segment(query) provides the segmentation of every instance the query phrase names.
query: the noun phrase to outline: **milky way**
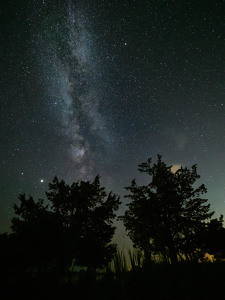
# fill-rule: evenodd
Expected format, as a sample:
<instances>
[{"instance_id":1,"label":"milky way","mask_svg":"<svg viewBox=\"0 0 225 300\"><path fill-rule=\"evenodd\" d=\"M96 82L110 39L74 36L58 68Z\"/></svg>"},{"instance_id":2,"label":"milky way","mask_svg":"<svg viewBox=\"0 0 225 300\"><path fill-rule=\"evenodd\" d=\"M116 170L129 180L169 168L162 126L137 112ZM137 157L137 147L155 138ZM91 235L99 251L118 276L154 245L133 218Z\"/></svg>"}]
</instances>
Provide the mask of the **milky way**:
<instances>
[{"instance_id":1,"label":"milky way","mask_svg":"<svg viewBox=\"0 0 225 300\"><path fill-rule=\"evenodd\" d=\"M101 82L95 69L96 58L93 54L95 50L93 38L88 29L90 22L82 12L69 4L64 11L64 16L54 29L50 25L54 21L55 15L51 16L49 20L45 20L42 30L38 33L41 46L41 52L39 62L42 66L43 78L48 78L49 83L48 94L48 103L50 111L53 115L52 121L58 123L57 132L61 134L61 138L67 145L65 151L68 151L68 155L72 162L66 173L66 178L78 178L89 179L93 178L94 161L96 153L99 147L109 148L110 139L103 113L100 112L100 104L102 100L98 92L98 88L96 81ZM47 33L43 42L43 31ZM42 57L44 51L47 55ZM48 31L49 25L52 30ZM37 49L40 45L37 42Z\"/></svg>"},{"instance_id":2,"label":"milky way","mask_svg":"<svg viewBox=\"0 0 225 300\"><path fill-rule=\"evenodd\" d=\"M0 221L1 231L8 231L13 213L13 205L17 200L18 194L23 192L32 194L35 198L43 197L48 185L55 175L70 183L79 179L92 180L98 173L106 188L120 194L123 201L119 214L125 210L124 188L135 177L139 183L146 183L147 179L137 172L137 165L150 157L156 158L158 152L167 163L176 167L197 164L201 182L205 184L208 189L207 197L217 215L225 212L225 132L224 128L225 116L225 52L224 5L223 1L118 1L34 1L12 1L1 8L1 30L2 36L0 97L1 101L1 143L0 156L1 162Z\"/></svg>"}]
</instances>

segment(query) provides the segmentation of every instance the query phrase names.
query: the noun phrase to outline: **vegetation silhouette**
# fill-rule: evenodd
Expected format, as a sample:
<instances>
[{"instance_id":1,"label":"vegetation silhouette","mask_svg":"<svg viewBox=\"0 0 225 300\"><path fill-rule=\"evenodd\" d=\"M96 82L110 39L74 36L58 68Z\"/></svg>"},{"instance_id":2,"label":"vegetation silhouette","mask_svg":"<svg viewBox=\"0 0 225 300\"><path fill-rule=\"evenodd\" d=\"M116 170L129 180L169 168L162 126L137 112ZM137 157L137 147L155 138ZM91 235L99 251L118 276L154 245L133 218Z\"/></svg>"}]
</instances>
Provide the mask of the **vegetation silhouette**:
<instances>
[{"instance_id":1,"label":"vegetation silhouette","mask_svg":"<svg viewBox=\"0 0 225 300\"><path fill-rule=\"evenodd\" d=\"M49 185L49 189L46 193L47 201L40 199L36 202L30 195L27 199L25 194L19 195L19 204L14 206L15 216L12 220L12 233L0 234L0 280L1 286L0 295L2 299L51 299L56 297L66 299L147 299L213 299L223 291L225 248L225 229L223 225L223 217L212 219L213 214L210 210L210 206L202 196L206 191L205 185L196 186L196 182L199 177L196 164L189 169L182 167L175 172L162 161L162 156L158 155L158 161L152 165L151 159L139 165L139 171L150 176L150 183L139 187L134 179L126 189L130 192L126 197L131 199L125 214L120 217L137 251L128 251L128 255L118 251L112 240L115 230L114 222L120 203L120 198L112 193L106 193L105 188L100 185L100 179L97 175L93 181L78 181L69 185L55 177ZM213 261L205 259L205 253L213 255ZM81 270L74 267L86 267Z\"/></svg>"},{"instance_id":2,"label":"vegetation silhouette","mask_svg":"<svg viewBox=\"0 0 225 300\"><path fill-rule=\"evenodd\" d=\"M167 166L162 160L162 156L158 155L158 159L156 163L152 165L152 160L150 159L146 162L139 165L139 172L149 174L151 178L150 184L143 186L138 186L135 180L132 181L131 186L125 188L131 193L125 196L132 200L128 205L128 209L120 219L122 219L129 236L133 242L134 246L144 251L146 261L151 260L154 255L161 255L166 262L177 263L179 258L184 258L187 260L196 260L203 259L206 252L203 242L202 237L209 226L208 235L212 226L207 224L214 213L210 211L210 206L205 199L201 198L202 194L206 193L206 188L203 184L195 188L195 181L200 177L197 173L197 166L193 165L190 169L181 167L175 172L172 171L172 166Z\"/></svg>"},{"instance_id":3,"label":"vegetation silhouette","mask_svg":"<svg viewBox=\"0 0 225 300\"><path fill-rule=\"evenodd\" d=\"M60 263L60 268L69 268L73 260L77 261L75 265L94 269L103 267L106 263L112 259L116 252L116 245L110 243L116 227L112 225L115 217L115 212L119 207L120 202L118 197L111 193L107 194L104 187L100 186L99 176L96 176L93 182L85 181L79 181L69 185L62 180L60 181L55 177L52 183L49 184L49 190L46 194L49 204L44 206L44 200L39 200L36 204L31 196L27 200L24 194L19 196L20 206L14 205L15 214L19 217L12 218L12 226L13 234L18 238L23 241L26 250L25 255L29 264L34 264L42 268L47 268ZM32 252L31 256L28 254Z\"/></svg>"},{"instance_id":4,"label":"vegetation silhouette","mask_svg":"<svg viewBox=\"0 0 225 300\"><path fill-rule=\"evenodd\" d=\"M220 262L224 260L225 258L225 229L223 226L223 216L222 214L218 220L217 218L210 220L210 222L206 225L208 225L205 232L202 235L201 239L202 245L204 245L207 253L213 255L213 261L216 262Z\"/></svg>"}]
</instances>

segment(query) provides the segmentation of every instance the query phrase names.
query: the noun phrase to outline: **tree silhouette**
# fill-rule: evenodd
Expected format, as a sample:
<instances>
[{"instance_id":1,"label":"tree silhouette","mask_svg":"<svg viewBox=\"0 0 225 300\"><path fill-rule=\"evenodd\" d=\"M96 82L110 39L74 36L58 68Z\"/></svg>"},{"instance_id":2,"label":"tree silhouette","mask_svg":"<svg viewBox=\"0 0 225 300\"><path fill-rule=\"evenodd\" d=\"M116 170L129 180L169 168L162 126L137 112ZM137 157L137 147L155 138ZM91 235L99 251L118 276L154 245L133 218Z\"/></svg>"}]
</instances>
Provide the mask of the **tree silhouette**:
<instances>
[{"instance_id":1,"label":"tree silhouette","mask_svg":"<svg viewBox=\"0 0 225 300\"><path fill-rule=\"evenodd\" d=\"M96 176L93 182L79 181L74 183L70 186L63 181L59 181L55 176L53 183L49 183L49 192L46 193L48 199L52 204L51 208L58 217L62 225L66 230L69 243L70 257L76 259L77 264L91 268L101 267L114 256L117 246L110 243L115 231L115 226L113 226L113 219L116 217L115 212L119 207L120 202L118 197L110 192L107 196L105 188L100 186L99 176Z\"/></svg>"},{"instance_id":2,"label":"tree silhouette","mask_svg":"<svg viewBox=\"0 0 225 300\"><path fill-rule=\"evenodd\" d=\"M200 198L202 194L206 193L206 189L203 184L196 188L194 186L196 180L200 177L197 173L197 168L194 164L190 170L182 167L175 172L172 172L171 167L166 165L162 160L162 156L158 155L157 163L152 165L151 158L146 162L139 165L139 172L146 173L151 176L151 182L147 185L139 187L134 179L130 186L125 188L131 193L125 196L130 198L131 202L127 204L128 208L123 217L120 217L123 221L129 236L133 242L135 247L139 248L144 251L146 260L151 259L153 254L160 254L172 263L178 262L178 255L184 255L189 259L197 259L202 256L204 251L200 251L199 236L200 232L206 228L206 220L210 219L213 213L209 211L210 205L206 204L207 200Z\"/></svg>"},{"instance_id":3,"label":"tree silhouette","mask_svg":"<svg viewBox=\"0 0 225 300\"><path fill-rule=\"evenodd\" d=\"M208 253L214 256L214 260L218 261L222 261L225 257L225 229L223 226L223 215L221 215L219 219L212 219L207 225L206 231L203 233L202 238L203 236L203 240L202 242L204 243Z\"/></svg>"},{"instance_id":4,"label":"tree silhouette","mask_svg":"<svg viewBox=\"0 0 225 300\"><path fill-rule=\"evenodd\" d=\"M40 199L36 203L30 195L27 200L24 193L19 196L20 205L14 205L15 214L19 217L12 218L12 226L11 226L13 233L11 236L13 239L17 249L17 263L26 268L26 267L33 271L45 271L53 268L55 272L59 267L64 268L66 261L69 263L66 255L65 232L56 215L52 211L48 209L48 205L44 206L44 201Z\"/></svg>"},{"instance_id":5,"label":"tree silhouette","mask_svg":"<svg viewBox=\"0 0 225 300\"><path fill-rule=\"evenodd\" d=\"M115 217L115 212L119 207L120 202L118 197L111 193L107 194L104 187L100 186L99 176L96 177L93 182L85 181L79 181L69 185L55 177L52 183L49 184L49 191L46 193L49 204L45 206L43 199L36 202L31 196L26 200L25 194L19 195L20 205L13 206L17 217L12 219L12 225L13 235L18 242L17 245L19 249L19 259L24 266L48 270L54 268L62 272L62 269L68 268L75 258L77 265L92 268L102 267L113 257L116 251L116 246L110 243L115 231L115 226L113 226L113 220Z\"/></svg>"}]
</instances>

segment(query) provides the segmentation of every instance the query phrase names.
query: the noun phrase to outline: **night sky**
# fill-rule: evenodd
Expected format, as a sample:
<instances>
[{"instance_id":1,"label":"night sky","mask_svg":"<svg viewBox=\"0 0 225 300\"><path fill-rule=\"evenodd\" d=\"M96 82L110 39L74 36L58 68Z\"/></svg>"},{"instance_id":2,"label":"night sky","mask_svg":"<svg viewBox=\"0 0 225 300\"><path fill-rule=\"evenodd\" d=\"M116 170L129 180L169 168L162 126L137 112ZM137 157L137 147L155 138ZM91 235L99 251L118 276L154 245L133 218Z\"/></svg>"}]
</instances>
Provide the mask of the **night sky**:
<instances>
[{"instance_id":1,"label":"night sky","mask_svg":"<svg viewBox=\"0 0 225 300\"><path fill-rule=\"evenodd\" d=\"M36 198L43 198L49 183L55 175L69 183L80 179L91 180L99 173L101 181L106 188L120 195L123 201L119 214L124 212L126 201L122 198L126 192L123 186L128 186L133 178L137 178L137 183L145 183L147 178L137 172L137 165L152 157L156 159L157 153L161 154L166 163L173 165L191 166L196 163L201 177L198 184L204 183L208 190L207 197L216 215L225 214L225 16L225 1L204 0L182 1L165 1L161 0L147 1L130 0L126 1L111 0L67 1L34 0L20 1L2 1L0 12L0 34L1 38L0 69L0 232L8 231L13 213L13 204L17 201L19 193L29 193Z\"/></svg>"}]
</instances>

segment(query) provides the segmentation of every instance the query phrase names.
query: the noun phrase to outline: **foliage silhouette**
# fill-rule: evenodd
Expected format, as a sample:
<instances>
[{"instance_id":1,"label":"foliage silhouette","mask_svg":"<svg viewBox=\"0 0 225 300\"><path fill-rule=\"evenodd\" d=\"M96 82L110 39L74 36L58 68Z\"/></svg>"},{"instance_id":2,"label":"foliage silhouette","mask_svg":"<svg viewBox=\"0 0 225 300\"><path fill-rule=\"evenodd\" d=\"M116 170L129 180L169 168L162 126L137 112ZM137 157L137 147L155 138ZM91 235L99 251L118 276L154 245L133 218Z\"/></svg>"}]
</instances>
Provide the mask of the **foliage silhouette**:
<instances>
[{"instance_id":1,"label":"foliage silhouette","mask_svg":"<svg viewBox=\"0 0 225 300\"><path fill-rule=\"evenodd\" d=\"M111 260L116 251L116 246L110 243L116 227L112 225L115 217L115 212L118 208L120 203L119 198L111 193L107 194L104 187L100 186L99 176L96 176L93 182L85 181L80 181L76 182L71 185L67 185L64 181L60 181L55 177L52 183L49 184L49 191L46 193L49 204L45 206L43 200L40 200L36 203L31 196L27 200L24 194L19 196L20 206L14 205L15 214L19 217L12 218L12 225L13 235L18 242L18 248L21 249L20 258L21 262L28 267L33 269L58 271L61 272L70 266L74 260L76 265L91 268L103 267L107 262Z\"/></svg>"},{"instance_id":2,"label":"foliage silhouette","mask_svg":"<svg viewBox=\"0 0 225 300\"><path fill-rule=\"evenodd\" d=\"M127 189L130 193L126 196L132 199L129 208L121 218L124 222L126 228L138 251L134 252L128 251L128 256L121 252L116 252L116 247L110 243L115 230L113 221L120 202L119 198L111 193L107 194L104 188L100 186L99 175L92 182L86 181L79 181L69 185L55 177L46 194L48 203L40 199L36 203L30 195L26 200L25 194L19 195L19 204L14 206L16 216L12 220L12 234L0 234L0 278L1 286L0 297L4 299L42 299L57 298L70 299L76 295L76 299L178 299L182 298L191 299L210 299L221 294L224 286L225 232L223 225L223 215L218 219L211 219L213 213L209 211L210 205L200 196L207 191L204 185L196 187L195 182L199 177L195 164L190 170L182 168L173 173L171 167L162 162L162 157L158 155L158 162L152 166L150 159L139 166L139 170L151 176L151 182L145 186L138 186L134 179ZM203 258L206 252L214 255L214 260L221 264L210 264ZM71 271L71 263L77 266L87 266L87 271ZM185 257L185 261L177 264L178 256ZM150 261L156 253L158 260ZM173 264L162 263L166 261Z\"/></svg>"},{"instance_id":3,"label":"foliage silhouette","mask_svg":"<svg viewBox=\"0 0 225 300\"><path fill-rule=\"evenodd\" d=\"M204 244L206 249L207 253L213 255L213 259L218 262L219 261L221 261L225 259L225 229L223 226L223 215L221 215L219 219L214 219L210 220L209 224L207 224L207 229L202 236L203 236L202 244Z\"/></svg>"},{"instance_id":4,"label":"foliage silhouette","mask_svg":"<svg viewBox=\"0 0 225 300\"><path fill-rule=\"evenodd\" d=\"M115 211L118 210L120 204L119 197L111 193L107 194L104 187L100 186L99 176L96 176L93 182L78 181L69 186L64 181L60 181L55 177L52 183L49 184L49 192L46 193L48 199L52 204L51 208L58 217L62 225L66 230L68 235L68 239L70 243L70 257L76 259L78 265L90 268L95 268L104 266L107 262L111 260L116 251L116 245L110 244L110 243L115 231L115 226L113 226L113 221L115 217Z\"/></svg>"},{"instance_id":5,"label":"foliage silhouette","mask_svg":"<svg viewBox=\"0 0 225 300\"><path fill-rule=\"evenodd\" d=\"M22 265L33 274L45 271L60 272L65 268L65 265L69 265L71 262L67 254L67 242L65 229L64 229L57 216L50 210L48 205L44 206L44 201L40 199L36 203L30 195L28 199L26 199L25 194L19 195L20 204L14 206L15 214L19 217L14 217L12 220L12 226L11 226L13 233L11 236L16 244L18 249L17 258L17 263Z\"/></svg>"},{"instance_id":6,"label":"foliage silhouette","mask_svg":"<svg viewBox=\"0 0 225 300\"><path fill-rule=\"evenodd\" d=\"M200 177L197 173L197 168L194 164L190 170L182 167L175 172L172 172L171 167L166 165L162 160L162 156L158 155L157 163L152 165L151 158L146 162L139 165L139 172L146 173L151 176L151 182L145 186L138 186L135 180L132 181L131 186L125 188L131 193L125 196L132 200L128 205L128 209L123 216L120 217L123 221L129 236L133 242L135 247L139 248L144 251L146 261L151 260L154 254L159 254L163 256L165 260L175 264L178 260L178 255L185 257L191 260L197 260L205 255L205 249L201 249L202 246L199 237L202 231L205 232L207 225L206 221L210 219L213 213L209 211L210 205L206 204L207 200L200 198L202 194L206 193L206 189L203 184L196 188L194 186L196 180Z\"/></svg>"}]
</instances>

